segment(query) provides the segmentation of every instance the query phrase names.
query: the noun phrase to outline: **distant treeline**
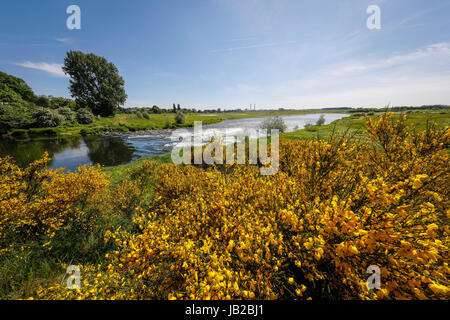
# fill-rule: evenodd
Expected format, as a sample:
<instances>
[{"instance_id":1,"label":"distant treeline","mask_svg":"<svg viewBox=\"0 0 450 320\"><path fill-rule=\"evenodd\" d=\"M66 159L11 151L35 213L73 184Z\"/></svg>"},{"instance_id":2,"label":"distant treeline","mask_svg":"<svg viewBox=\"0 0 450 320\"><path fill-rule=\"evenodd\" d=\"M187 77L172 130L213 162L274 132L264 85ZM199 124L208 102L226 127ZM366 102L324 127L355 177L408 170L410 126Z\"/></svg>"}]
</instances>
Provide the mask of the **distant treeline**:
<instances>
[{"instance_id":1,"label":"distant treeline","mask_svg":"<svg viewBox=\"0 0 450 320\"><path fill-rule=\"evenodd\" d=\"M172 108L162 108L155 105L152 107L131 107L127 108L123 107L118 107L118 113L133 114L140 112L153 113L157 114L166 113L175 113L179 111L193 113L228 113L245 112L254 111L247 108L227 109L218 108L216 109L206 109L186 108L180 107L180 103ZM422 106L401 106L385 108L362 108L340 107L328 107L314 110L344 110L350 113L372 113L385 111L387 109L390 111L397 112L419 110L442 110L450 108L448 105L426 105ZM264 111L294 111L299 109L283 108L276 109L264 109Z\"/></svg>"},{"instance_id":2,"label":"distant treeline","mask_svg":"<svg viewBox=\"0 0 450 320\"><path fill-rule=\"evenodd\" d=\"M188 107L181 107L180 104L177 104L176 107L168 108L163 108L155 105L151 107L119 107L117 110L118 113L133 114L139 112L144 112L157 114L166 113L176 113L179 111L186 113L211 113L234 112L240 112L249 111L246 109L240 109L226 110L221 108L213 109L199 109Z\"/></svg>"},{"instance_id":3,"label":"distant treeline","mask_svg":"<svg viewBox=\"0 0 450 320\"><path fill-rule=\"evenodd\" d=\"M421 106L400 106L385 108L379 109L381 108L352 108L347 112L352 113L357 113L376 112L381 112L388 108L389 111L396 112L412 111L419 110L445 110L450 109L450 106L446 105L425 105Z\"/></svg>"}]
</instances>

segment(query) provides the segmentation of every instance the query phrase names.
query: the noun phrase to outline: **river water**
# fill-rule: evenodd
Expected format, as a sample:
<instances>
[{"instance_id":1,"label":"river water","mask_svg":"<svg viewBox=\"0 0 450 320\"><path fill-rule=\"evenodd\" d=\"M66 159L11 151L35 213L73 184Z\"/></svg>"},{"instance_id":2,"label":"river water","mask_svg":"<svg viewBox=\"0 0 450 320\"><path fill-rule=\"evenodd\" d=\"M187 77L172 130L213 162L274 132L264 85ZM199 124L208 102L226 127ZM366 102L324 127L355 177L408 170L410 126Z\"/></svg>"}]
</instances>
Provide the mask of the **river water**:
<instances>
[{"instance_id":1,"label":"river water","mask_svg":"<svg viewBox=\"0 0 450 320\"><path fill-rule=\"evenodd\" d=\"M55 168L63 167L71 171L84 164L100 164L104 166L113 166L128 163L142 157L165 154L171 151L174 146L181 146L180 140L194 135L194 131L191 127L186 129L157 131L138 135L133 133L121 136L94 136L59 138L40 139L24 141L19 141L11 139L0 139L0 157L12 156L17 164L22 167L42 156L44 152L48 152L52 159L48 167ZM248 118L250 119L227 120L217 123L202 126L201 140L206 143L213 137L220 137L231 133L236 136L245 135L259 128L265 118ZM282 117L288 132L303 128L308 123L314 124L319 118L321 114L307 114L303 115ZM342 114L324 113L326 124L330 123L348 115Z\"/></svg>"}]
</instances>

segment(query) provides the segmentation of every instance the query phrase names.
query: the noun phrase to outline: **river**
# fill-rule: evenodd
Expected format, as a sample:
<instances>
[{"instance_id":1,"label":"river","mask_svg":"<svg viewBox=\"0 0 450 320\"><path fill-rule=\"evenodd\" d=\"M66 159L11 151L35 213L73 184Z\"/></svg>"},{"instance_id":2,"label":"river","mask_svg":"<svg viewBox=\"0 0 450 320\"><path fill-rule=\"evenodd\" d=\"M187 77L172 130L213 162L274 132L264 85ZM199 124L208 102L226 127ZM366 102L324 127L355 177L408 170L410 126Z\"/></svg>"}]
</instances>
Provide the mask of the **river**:
<instances>
[{"instance_id":1,"label":"river","mask_svg":"<svg viewBox=\"0 0 450 320\"><path fill-rule=\"evenodd\" d=\"M128 163L142 157L147 157L155 155L160 155L170 152L174 146L178 144L180 137L186 137L186 135L193 135L193 128L174 130L160 130L139 135L131 133L126 135L118 136L92 135L93 136L38 139L23 141L11 139L0 139L0 157L11 156L19 166L24 167L31 162L40 158L44 152L48 152L52 159L48 167L55 168L63 167L71 171L84 164L100 164L104 166L113 166ZM223 136L225 132L240 135L259 127L266 118L250 118L248 119L227 120L217 123L202 126L202 141L206 142L215 136ZM314 124L319 118L321 113L282 117L288 132L303 128L308 123ZM346 116L346 114L323 113L327 124Z\"/></svg>"}]
</instances>

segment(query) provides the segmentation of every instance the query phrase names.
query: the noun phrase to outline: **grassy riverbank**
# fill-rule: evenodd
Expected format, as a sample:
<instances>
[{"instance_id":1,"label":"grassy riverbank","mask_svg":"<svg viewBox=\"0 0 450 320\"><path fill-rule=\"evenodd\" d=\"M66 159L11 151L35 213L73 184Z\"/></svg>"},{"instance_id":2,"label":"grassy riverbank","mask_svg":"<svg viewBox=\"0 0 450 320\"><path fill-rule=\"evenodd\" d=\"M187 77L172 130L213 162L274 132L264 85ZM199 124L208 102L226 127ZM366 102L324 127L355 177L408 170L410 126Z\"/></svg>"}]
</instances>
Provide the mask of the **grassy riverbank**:
<instances>
[{"instance_id":1,"label":"grassy riverbank","mask_svg":"<svg viewBox=\"0 0 450 320\"><path fill-rule=\"evenodd\" d=\"M152 114L149 120L147 119L138 118L135 114L117 114L116 117L95 119L93 123L88 125L64 126L53 128L15 129L10 132L8 136L18 139L33 139L45 137L74 135L93 134L108 132L132 132L144 130L152 130L171 129L187 127L192 127L195 121L202 121L203 124L217 123L226 120L272 117L275 116L288 116L301 115L315 113L347 113L349 110L322 110L312 109L310 110L296 110L274 111L261 110L255 111L246 111L241 113L229 112L216 113L212 114L190 113L186 113L186 122L183 124L176 124L175 119L175 114L171 113L157 114ZM365 121L369 118L376 118L379 114L368 113L364 114L354 114L324 126L312 126L307 129L297 131L285 134L285 137L293 139L304 138L310 138L319 136L324 137L328 135L334 128L338 130L344 131L348 129L358 135L365 127ZM426 126L427 121L432 122L436 122L440 128L450 124L450 110L422 110L416 111L408 112L408 123L413 125L418 130L423 130Z\"/></svg>"},{"instance_id":2,"label":"grassy riverbank","mask_svg":"<svg viewBox=\"0 0 450 320\"><path fill-rule=\"evenodd\" d=\"M361 137L366 129L366 123L370 118L374 121L379 118L379 114L363 116L357 114L351 116L336 120L327 125L317 126L312 126L306 129L303 129L292 132L282 133L282 137L293 140L302 139L314 139L318 137L322 139L326 138L330 134L334 131L338 131L342 133L348 130L348 133L356 138ZM436 124L436 128L441 129L450 126L450 111L418 111L408 113L406 122L413 130L422 131L426 129L427 123L432 124ZM161 156L155 156L139 159L128 164L110 167L104 167L103 170L110 176L112 186L126 178L126 170L132 170L140 165L145 161L150 160L159 163L171 163L171 155L168 153ZM267 117L269 112L257 111L246 115L225 115L229 117L250 117L257 117L257 113L261 117ZM289 115L287 113L292 113L290 115L296 115L288 110L284 112L273 112L270 116L281 115ZM399 119L402 114L398 113L394 115L394 119Z\"/></svg>"},{"instance_id":3,"label":"grassy riverbank","mask_svg":"<svg viewBox=\"0 0 450 320\"><path fill-rule=\"evenodd\" d=\"M344 132L348 130L348 133L353 135L356 137L360 137L366 128L366 122L370 119L375 120L379 118L379 114L365 115L356 114L335 121L327 125L319 126L311 126L309 128L283 134L284 138L295 139L308 139L320 137L324 138L334 131ZM406 113L407 117L406 123L409 125L412 130L422 131L426 129L427 124L436 124L436 128L441 129L450 126L450 111L448 110L440 111L416 111ZM403 113L396 113L393 118L398 120Z\"/></svg>"},{"instance_id":4,"label":"grassy riverbank","mask_svg":"<svg viewBox=\"0 0 450 320\"><path fill-rule=\"evenodd\" d=\"M212 114L194 113L185 113L186 119L185 124L177 124L175 121L175 113L151 114L149 119L140 118L135 114L118 114L113 117L95 119L93 123L88 125L64 126L49 128L15 129L9 132L9 136L19 139L25 139L46 136L57 136L72 135L93 134L107 132L131 132L145 130L152 130L171 129L187 127L192 127L195 121L202 121L203 124L208 124L220 122L226 120L265 117L300 115L314 113L344 113L344 110L297 110L275 111L260 110L258 111L246 111L241 113L229 112L220 112Z\"/></svg>"}]
</instances>

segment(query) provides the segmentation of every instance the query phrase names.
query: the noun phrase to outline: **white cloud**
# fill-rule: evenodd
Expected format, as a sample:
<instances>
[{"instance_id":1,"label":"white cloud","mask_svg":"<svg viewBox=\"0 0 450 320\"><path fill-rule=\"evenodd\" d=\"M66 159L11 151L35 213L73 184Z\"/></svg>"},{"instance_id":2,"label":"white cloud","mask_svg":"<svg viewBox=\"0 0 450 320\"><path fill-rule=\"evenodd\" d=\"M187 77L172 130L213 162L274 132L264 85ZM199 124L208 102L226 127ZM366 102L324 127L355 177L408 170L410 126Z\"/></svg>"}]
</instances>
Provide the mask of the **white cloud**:
<instances>
[{"instance_id":1,"label":"white cloud","mask_svg":"<svg viewBox=\"0 0 450 320\"><path fill-rule=\"evenodd\" d=\"M253 41L258 39L255 37L249 37L247 38L237 38L229 40L229 42L247 41Z\"/></svg>"},{"instance_id":2,"label":"white cloud","mask_svg":"<svg viewBox=\"0 0 450 320\"><path fill-rule=\"evenodd\" d=\"M269 47L279 46L284 45L297 43L297 41L285 41L287 42L273 43L268 43L252 45L247 46L233 47L229 48L212 50L211 53L217 53L231 51L246 49L258 48Z\"/></svg>"},{"instance_id":3,"label":"white cloud","mask_svg":"<svg viewBox=\"0 0 450 320\"><path fill-rule=\"evenodd\" d=\"M322 107L326 106L377 107L382 107L390 103L398 106L409 105L413 106L435 104L448 104L450 101L450 94L448 89L450 82L450 74L437 77L433 76L431 77L413 78L405 77L392 78L385 82L380 82L374 79L364 79L362 84L358 85L354 82L339 89L333 89L301 94L295 94L293 89L290 96L284 99L277 100L277 104L292 106Z\"/></svg>"},{"instance_id":4,"label":"white cloud","mask_svg":"<svg viewBox=\"0 0 450 320\"><path fill-rule=\"evenodd\" d=\"M55 40L62 43L67 44L69 44L73 42L74 41L70 38L56 38Z\"/></svg>"},{"instance_id":5,"label":"white cloud","mask_svg":"<svg viewBox=\"0 0 450 320\"><path fill-rule=\"evenodd\" d=\"M39 70L44 71L51 74L52 75L58 77L69 77L63 72L61 64L52 63L40 62L34 63L36 62L25 61L27 62L19 63L14 63L17 65L27 68Z\"/></svg>"},{"instance_id":6,"label":"white cloud","mask_svg":"<svg viewBox=\"0 0 450 320\"><path fill-rule=\"evenodd\" d=\"M237 106L244 101L250 101L263 108L278 107L310 107L343 106L353 107L362 106L368 107L372 106L381 107L386 105L390 102L395 105L450 104L450 43L444 42L426 46L408 53L393 55L384 58L363 61L355 60L337 65L333 64L297 78L276 83L268 83L257 86L242 83L222 89L228 104Z\"/></svg>"},{"instance_id":7,"label":"white cloud","mask_svg":"<svg viewBox=\"0 0 450 320\"><path fill-rule=\"evenodd\" d=\"M344 64L339 66L330 68L329 73L330 75L339 76L349 74L354 74L392 67L403 65L410 63L431 59L435 62L440 59L450 60L450 44L446 42L433 44L410 53L402 55L398 55L378 61L372 62L356 62Z\"/></svg>"}]
</instances>

